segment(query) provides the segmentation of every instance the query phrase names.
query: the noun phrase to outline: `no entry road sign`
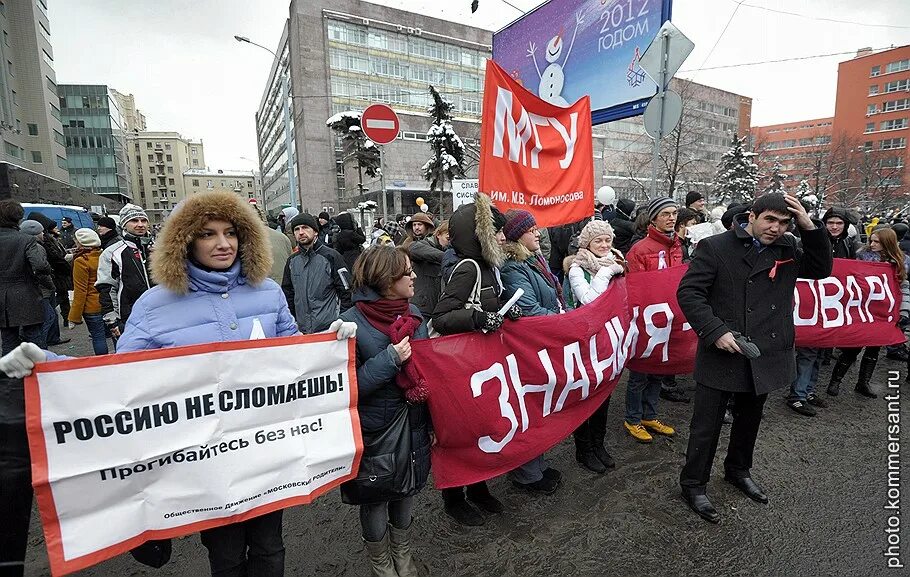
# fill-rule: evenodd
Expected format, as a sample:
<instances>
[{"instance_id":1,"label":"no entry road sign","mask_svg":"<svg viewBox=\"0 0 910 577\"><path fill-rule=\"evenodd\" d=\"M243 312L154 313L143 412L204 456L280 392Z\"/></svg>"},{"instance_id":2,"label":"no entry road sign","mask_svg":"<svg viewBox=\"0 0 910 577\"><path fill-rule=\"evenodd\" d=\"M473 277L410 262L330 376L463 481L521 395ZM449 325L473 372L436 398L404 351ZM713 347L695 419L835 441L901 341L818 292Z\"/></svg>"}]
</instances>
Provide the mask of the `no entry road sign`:
<instances>
[{"instance_id":1,"label":"no entry road sign","mask_svg":"<svg viewBox=\"0 0 910 577\"><path fill-rule=\"evenodd\" d=\"M398 116L389 106L382 104L373 104L364 111L361 118L361 127L365 135L376 144L387 144L395 140L399 132L400 124Z\"/></svg>"}]
</instances>

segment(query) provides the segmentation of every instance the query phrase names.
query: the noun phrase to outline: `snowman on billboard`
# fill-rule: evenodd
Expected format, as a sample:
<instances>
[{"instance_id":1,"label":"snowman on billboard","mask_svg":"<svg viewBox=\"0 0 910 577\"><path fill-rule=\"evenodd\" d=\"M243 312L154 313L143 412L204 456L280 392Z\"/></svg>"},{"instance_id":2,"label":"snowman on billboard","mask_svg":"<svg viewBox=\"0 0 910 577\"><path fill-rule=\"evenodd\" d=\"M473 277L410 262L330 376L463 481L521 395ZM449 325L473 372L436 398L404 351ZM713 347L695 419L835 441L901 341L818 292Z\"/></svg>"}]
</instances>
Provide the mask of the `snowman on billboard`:
<instances>
[{"instance_id":1,"label":"snowman on billboard","mask_svg":"<svg viewBox=\"0 0 910 577\"><path fill-rule=\"evenodd\" d=\"M538 96L545 101L558 106L567 107L569 104L561 94L565 83L565 69L579 28L583 21L583 14L579 11L576 15L576 26L565 56L561 64L559 62L564 44L562 30L547 43L545 58L549 64L541 73L536 57L536 47L533 41L529 42L529 49L526 55L532 59L540 79L538 90Z\"/></svg>"}]
</instances>

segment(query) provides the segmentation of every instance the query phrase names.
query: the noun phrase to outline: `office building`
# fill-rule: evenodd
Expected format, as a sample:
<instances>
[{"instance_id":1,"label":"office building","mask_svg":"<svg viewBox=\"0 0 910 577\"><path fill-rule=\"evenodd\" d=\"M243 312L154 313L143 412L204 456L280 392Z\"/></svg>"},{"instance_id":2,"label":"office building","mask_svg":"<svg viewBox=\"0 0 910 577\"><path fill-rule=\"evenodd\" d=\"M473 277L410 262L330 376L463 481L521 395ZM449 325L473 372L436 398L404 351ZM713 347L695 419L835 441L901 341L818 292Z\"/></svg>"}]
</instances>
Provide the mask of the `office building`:
<instances>
[{"instance_id":1,"label":"office building","mask_svg":"<svg viewBox=\"0 0 910 577\"><path fill-rule=\"evenodd\" d=\"M149 215L149 219L153 224L162 223L176 204L186 197L184 174L189 169L200 169L205 167L203 144L184 137L176 132L146 132L127 134L127 152L131 157L133 202L143 207Z\"/></svg>"},{"instance_id":2,"label":"office building","mask_svg":"<svg viewBox=\"0 0 910 577\"><path fill-rule=\"evenodd\" d=\"M47 0L0 0L0 91L0 161L5 161L62 182L69 182L65 143L58 100Z\"/></svg>"},{"instance_id":3,"label":"office building","mask_svg":"<svg viewBox=\"0 0 910 577\"><path fill-rule=\"evenodd\" d=\"M76 186L124 204L131 201L131 177L127 157L123 117L116 100L106 85L84 85L62 84L57 87L67 153L67 166L71 183Z\"/></svg>"},{"instance_id":4,"label":"office building","mask_svg":"<svg viewBox=\"0 0 910 577\"><path fill-rule=\"evenodd\" d=\"M110 94L115 100L124 120L124 131L131 132L141 132L146 131L146 118L136 106L135 99L132 94L125 95L116 90L111 87Z\"/></svg>"},{"instance_id":5,"label":"office building","mask_svg":"<svg viewBox=\"0 0 910 577\"><path fill-rule=\"evenodd\" d=\"M257 175L252 171L228 170L212 170L206 169L189 169L183 173L185 195L190 196L197 193L215 191L228 191L236 193L246 201L254 201L258 206L261 202L261 194L258 183Z\"/></svg>"}]
</instances>

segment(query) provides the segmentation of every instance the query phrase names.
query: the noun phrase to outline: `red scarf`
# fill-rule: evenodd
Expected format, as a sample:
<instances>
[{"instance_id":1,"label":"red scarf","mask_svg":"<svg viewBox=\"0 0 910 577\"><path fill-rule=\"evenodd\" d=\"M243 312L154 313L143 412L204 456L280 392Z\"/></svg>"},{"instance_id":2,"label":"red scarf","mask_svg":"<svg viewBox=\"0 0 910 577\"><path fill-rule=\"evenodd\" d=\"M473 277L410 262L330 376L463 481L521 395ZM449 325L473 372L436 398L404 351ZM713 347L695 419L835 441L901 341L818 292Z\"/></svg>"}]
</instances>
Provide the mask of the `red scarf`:
<instances>
[{"instance_id":1,"label":"red scarf","mask_svg":"<svg viewBox=\"0 0 910 577\"><path fill-rule=\"evenodd\" d=\"M389 338L392 343L398 343L405 337L413 338L414 333L421 324L422 320L410 312L408 299L380 299L372 302L358 302L354 304L371 325ZM401 370L396 378L396 385L403 390L407 400L414 403L425 402L429 394L426 382L409 360L401 364Z\"/></svg>"}]
</instances>

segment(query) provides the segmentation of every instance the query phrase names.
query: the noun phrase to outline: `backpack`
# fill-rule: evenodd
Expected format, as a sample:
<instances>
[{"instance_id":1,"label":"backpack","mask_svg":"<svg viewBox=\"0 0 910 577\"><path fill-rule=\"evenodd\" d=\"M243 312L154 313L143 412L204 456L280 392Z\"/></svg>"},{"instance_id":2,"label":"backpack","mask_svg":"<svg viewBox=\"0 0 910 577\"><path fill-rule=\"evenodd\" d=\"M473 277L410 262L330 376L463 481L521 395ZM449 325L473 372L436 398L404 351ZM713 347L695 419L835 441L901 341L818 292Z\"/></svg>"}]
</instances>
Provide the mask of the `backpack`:
<instances>
[{"instance_id":1,"label":"backpack","mask_svg":"<svg viewBox=\"0 0 910 577\"><path fill-rule=\"evenodd\" d=\"M474 259L461 259L453 268L446 283L450 282L455 272L463 263L468 262L472 263L476 270L476 279L473 287L468 299L464 304L464 308L482 311L481 298L481 270L479 265ZM428 323L429 338L437 338L443 335L434 329L432 318Z\"/></svg>"}]
</instances>

